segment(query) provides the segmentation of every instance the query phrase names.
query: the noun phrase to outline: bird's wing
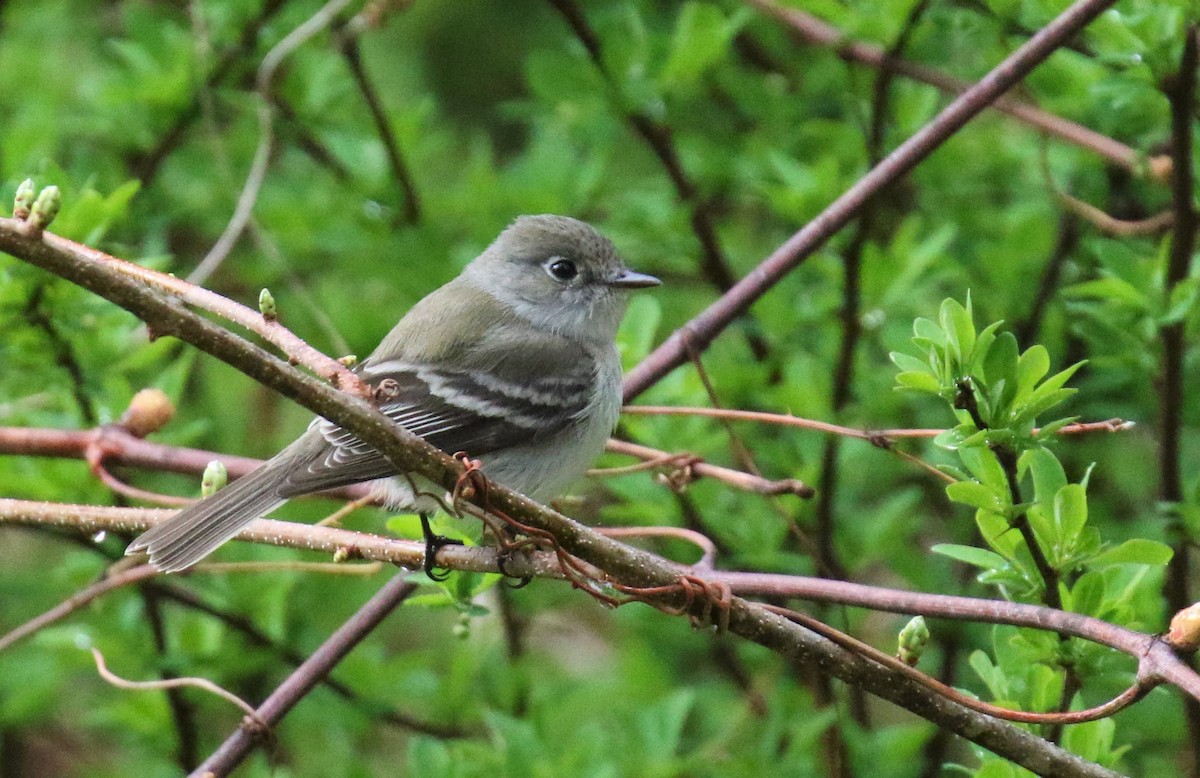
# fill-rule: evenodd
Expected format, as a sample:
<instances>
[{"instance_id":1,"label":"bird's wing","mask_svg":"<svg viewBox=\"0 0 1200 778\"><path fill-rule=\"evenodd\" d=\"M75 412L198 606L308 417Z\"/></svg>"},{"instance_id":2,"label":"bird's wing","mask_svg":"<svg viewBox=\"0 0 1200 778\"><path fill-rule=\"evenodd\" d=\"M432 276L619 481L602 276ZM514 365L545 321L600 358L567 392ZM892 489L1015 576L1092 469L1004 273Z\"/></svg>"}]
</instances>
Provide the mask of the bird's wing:
<instances>
[{"instance_id":1,"label":"bird's wing","mask_svg":"<svg viewBox=\"0 0 1200 778\"><path fill-rule=\"evenodd\" d=\"M398 359L365 364L359 372L381 399L380 410L398 424L449 454L461 451L480 458L501 449L537 441L569 427L583 415L594 393L596 360L584 350L555 345L532 358L526 353L498 354L491 348L487 366L471 364L453 367L415 364ZM314 421L305 437L312 441L304 450L309 454L294 464L277 489L282 498L393 475L396 470L370 446L337 424L321 418Z\"/></svg>"}]
</instances>

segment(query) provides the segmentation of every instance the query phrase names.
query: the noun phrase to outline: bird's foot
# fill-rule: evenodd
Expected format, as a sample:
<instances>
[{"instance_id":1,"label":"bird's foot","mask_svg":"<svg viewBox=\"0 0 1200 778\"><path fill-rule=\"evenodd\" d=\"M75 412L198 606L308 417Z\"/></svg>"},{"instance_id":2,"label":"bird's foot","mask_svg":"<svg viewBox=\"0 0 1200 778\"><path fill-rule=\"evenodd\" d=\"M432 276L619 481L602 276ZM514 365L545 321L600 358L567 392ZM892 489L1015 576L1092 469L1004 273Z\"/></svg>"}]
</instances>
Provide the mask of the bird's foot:
<instances>
[{"instance_id":1,"label":"bird's foot","mask_svg":"<svg viewBox=\"0 0 1200 778\"><path fill-rule=\"evenodd\" d=\"M434 533L431 528L428 515L419 514L425 545L423 569L428 578L436 582L443 582L449 578L450 570L440 573L436 573L436 558L438 550L446 546L455 545L463 545L462 541Z\"/></svg>"}]
</instances>

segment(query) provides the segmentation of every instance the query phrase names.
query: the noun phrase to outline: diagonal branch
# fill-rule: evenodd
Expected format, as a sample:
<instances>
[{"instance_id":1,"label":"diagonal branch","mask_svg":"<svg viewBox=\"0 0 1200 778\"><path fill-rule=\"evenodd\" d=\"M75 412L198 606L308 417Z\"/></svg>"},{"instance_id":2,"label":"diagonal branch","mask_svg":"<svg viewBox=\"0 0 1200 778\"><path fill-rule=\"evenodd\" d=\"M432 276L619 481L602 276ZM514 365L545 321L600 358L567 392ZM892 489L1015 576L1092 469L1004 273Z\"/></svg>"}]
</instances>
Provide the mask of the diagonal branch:
<instances>
[{"instance_id":1,"label":"diagonal branch","mask_svg":"<svg viewBox=\"0 0 1200 778\"><path fill-rule=\"evenodd\" d=\"M625 383L625 401L637 396L688 359L688 348L702 350L740 315L858 214L867 201L906 174L967 123L1004 94L1071 37L1116 0L1078 0L948 106L916 134L909 138L729 291L678 330L627 375Z\"/></svg>"},{"instance_id":2,"label":"diagonal branch","mask_svg":"<svg viewBox=\"0 0 1200 778\"><path fill-rule=\"evenodd\" d=\"M337 630L256 709L254 718L247 717L242 723L209 758L194 771L192 775L217 777L227 775L248 756L265 734L258 722L270 727L276 724L305 696L360 642L368 635L397 607L416 590L417 585L407 581L407 572L394 577L357 612Z\"/></svg>"},{"instance_id":3,"label":"diagonal branch","mask_svg":"<svg viewBox=\"0 0 1200 778\"><path fill-rule=\"evenodd\" d=\"M968 89L969 83L932 68L905 60L875 45L849 39L842 31L818 18L795 8L785 8L769 0L746 0L761 11L781 21L804 41L833 48L841 58L898 74L932 86L945 93L960 94ZM1111 163L1132 171L1139 166L1139 154L1135 149L1084 126L1013 98L1001 97L994 102L991 107L1059 139L1101 155Z\"/></svg>"}]
</instances>

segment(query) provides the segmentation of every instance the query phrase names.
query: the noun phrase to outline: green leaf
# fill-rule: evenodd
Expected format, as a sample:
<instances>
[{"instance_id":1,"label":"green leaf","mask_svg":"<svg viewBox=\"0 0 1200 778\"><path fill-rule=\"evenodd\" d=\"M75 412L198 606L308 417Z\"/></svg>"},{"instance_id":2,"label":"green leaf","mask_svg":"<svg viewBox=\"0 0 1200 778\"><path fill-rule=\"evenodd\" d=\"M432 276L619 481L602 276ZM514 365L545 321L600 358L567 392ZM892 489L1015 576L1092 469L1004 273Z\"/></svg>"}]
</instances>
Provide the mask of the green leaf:
<instances>
[{"instance_id":1,"label":"green leaf","mask_svg":"<svg viewBox=\"0 0 1200 778\"><path fill-rule=\"evenodd\" d=\"M1113 301L1140 310L1148 310L1148 300L1144 293L1127 281L1111 276L1073 285L1064 289L1064 294L1068 296L1093 298Z\"/></svg>"},{"instance_id":2,"label":"green leaf","mask_svg":"<svg viewBox=\"0 0 1200 778\"><path fill-rule=\"evenodd\" d=\"M1104 550L1088 561L1087 567L1094 568L1118 564L1137 564L1155 566L1165 566L1171 559L1173 555L1172 549L1164 543L1141 538L1132 538L1114 547Z\"/></svg>"},{"instance_id":3,"label":"green leaf","mask_svg":"<svg viewBox=\"0 0 1200 778\"><path fill-rule=\"evenodd\" d=\"M914 320L913 330L915 338L927 341L936 346L944 347L946 344L946 333L936 323L929 319L925 318L918 318Z\"/></svg>"},{"instance_id":4,"label":"green leaf","mask_svg":"<svg viewBox=\"0 0 1200 778\"><path fill-rule=\"evenodd\" d=\"M1087 522L1087 499L1085 489L1080 484L1068 484L1060 489L1054 499L1053 513L1060 540L1065 545L1072 545Z\"/></svg>"},{"instance_id":5,"label":"green leaf","mask_svg":"<svg viewBox=\"0 0 1200 778\"><path fill-rule=\"evenodd\" d=\"M1074 612L1087 615L1098 615L1102 608L1105 589L1104 575L1098 571L1092 570L1082 574L1070 590L1070 595L1066 604L1067 609Z\"/></svg>"},{"instance_id":6,"label":"green leaf","mask_svg":"<svg viewBox=\"0 0 1200 778\"><path fill-rule=\"evenodd\" d=\"M890 352L889 357L893 363L903 371L908 372L924 372L933 374L931 365L917 357L901 352Z\"/></svg>"},{"instance_id":7,"label":"green leaf","mask_svg":"<svg viewBox=\"0 0 1200 778\"><path fill-rule=\"evenodd\" d=\"M973 374L983 374L983 365L995 341L997 331L1003 322L997 321L987 326L978 334L972 354L966 361L966 369Z\"/></svg>"},{"instance_id":8,"label":"green leaf","mask_svg":"<svg viewBox=\"0 0 1200 778\"><path fill-rule=\"evenodd\" d=\"M983 540L999 554L1011 562L1016 562L1018 550L1024 543L1022 536L1004 517L994 513L980 511L976 513L975 520L978 529Z\"/></svg>"},{"instance_id":9,"label":"green leaf","mask_svg":"<svg viewBox=\"0 0 1200 778\"><path fill-rule=\"evenodd\" d=\"M1200 285L1200 277L1190 277L1179 282L1171 289L1167 309L1158 319L1158 324L1165 327L1183 321L1194 307Z\"/></svg>"},{"instance_id":10,"label":"green leaf","mask_svg":"<svg viewBox=\"0 0 1200 778\"><path fill-rule=\"evenodd\" d=\"M1066 486L1068 482L1065 472L1057 457L1050 450L1040 446L1024 452L1018 464L1020 468L1028 468L1033 480L1035 500L1044 504L1049 505L1062 488Z\"/></svg>"},{"instance_id":11,"label":"green leaf","mask_svg":"<svg viewBox=\"0 0 1200 778\"><path fill-rule=\"evenodd\" d=\"M1002 380L1016 385L1018 381L1018 346L1015 337L1009 332L1002 332L996 336L995 341L989 351L984 363L984 378L989 383L995 383Z\"/></svg>"},{"instance_id":12,"label":"green leaf","mask_svg":"<svg viewBox=\"0 0 1200 778\"><path fill-rule=\"evenodd\" d=\"M927 372L919 372L907 371L897 374L896 379L899 388L911 389L934 394L940 394L941 389L941 385L935 377Z\"/></svg>"},{"instance_id":13,"label":"green leaf","mask_svg":"<svg viewBox=\"0 0 1200 778\"><path fill-rule=\"evenodd\" d=\"M984 569L1002 569L1008 564L1005 558L991 551L976 547L957 544L935 544L930 550L935 553Z\"/></svg>"},{"instance_id":14,"label":"green leaf","mask_svg":"<svg viewBox=\"0 0 1200 778\"><path fill-rule=\"evenodd\" d=\"M974 348L975 338L974 326L970 312L955 300L947 297L942 303L939 314L939 322L946 335L948 349L957 362L961 365Z\"/></svg>"},{"instance_id":15,"label":"green leaf","mask_svg":"<svg viewBox=\"0 0 1200 778\"><path fill-rule=\"evenodd\" d=\"M716 5L689 1L683 5L677 18L669 54L660 75L660 83L663 88L693 82L706 70L722 60L739 25L731 24Z\"/></svg>"},{"instance_id":16,"label":"green leaf","mask_svg":"<svg viewBox=\"0 0 1200 778\"><path fill-rule=\"evenodd\" d=\"M976 481L960 481L946 486L947 496L953 501L980 509L1002 514L1006 506L1004 501L1000 499L992 489Z\"/></svg>"},{"instance_id":17,"label":"green leaf","mask_svg":"<svg viewBox=\"0 0 1200 778\"><path fill-rule=\"evenodd\" d=\"M1000 493L1008 488L1007 478L994 453L982 445L969 446L965 443L959 450L959 455L963 463L977 480L990 488L993 492Z\"/></svg>"},{"instance_id":18,"label":"green leaf","mask_svg":"<svg viewBox=\"0 0 1200 778\"><path fill-rule=\"evenodd\" d=\"M1018 360L1017 375L1017 391L1015 399L1018 403L1026 395L1032 392L1038 383L1050 369L1050 359L1047 349L1040 345L1034 345L1025 351Z\"/></svg>"}]
</instances>

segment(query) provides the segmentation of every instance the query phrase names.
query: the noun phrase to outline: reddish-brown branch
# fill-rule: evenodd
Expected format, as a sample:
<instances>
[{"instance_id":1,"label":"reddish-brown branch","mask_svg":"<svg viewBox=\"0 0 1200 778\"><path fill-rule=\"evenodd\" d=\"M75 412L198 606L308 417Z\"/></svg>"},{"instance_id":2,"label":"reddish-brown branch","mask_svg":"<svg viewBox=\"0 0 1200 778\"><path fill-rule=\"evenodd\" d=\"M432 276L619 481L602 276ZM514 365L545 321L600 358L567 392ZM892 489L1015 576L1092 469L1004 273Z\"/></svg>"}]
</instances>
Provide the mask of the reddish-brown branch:
<instances>
[{"instance_id":1,"label":"reddish-brown branch","mask_svg":"<svg viewBox=\"0 0 1200 778\"><path fill-rule=\"evenodd\" d=\"M105 461L152 470L199 475L212 460L221 460L232 479L240 478L262 464L262 460L191 448L179 447L142 440L117 425L108 425L92 430L65 430L0 427L0 454L73 458L87 458L89 450L98 449ZM717 480L739 489L767 496L789 494L807 498L813 495L812 488L795 479L771 480L740 471L707 463L691 454L672 454L649 447L613 439L607 445L607 451L639 458L652 467L686 460L687 478L691 480L701 477ZM324 496L356 500L365 497L368 491L367 486L352 486L320 493Z\"/></svg>"},{"instance_id":2,"label":"reddish-brown branch","mask_svg":"<svg viewBox=\"0 0 1200 778\"><path fill-rule=\"evenodd\" d=\"M805 498L813 496L814 492L811 487L796 479L771 480L745 472L707 463L693 456L686 465L690 476L711 478L739 489L767 496L792 494ZM615 453L637 457L646 461L657 460L670 455L653 448L625 441L613 439L607 443L606 450Z\"/></svg>"},{"instance_id":3,"label":"reddish-brown branch","mask_svg":"<svg viewBox=\"0 0 1200 778\"><path fill-rule=\"evenodd\" d=\"M357 376L336 360L331 359L302 340L276 320L268 320L263 315L218 294L168 274L155 271L46 232L42 238L51 249L73 255L80 259L135 280L146 287L208 311L257 334L280 349L292 364L303 365L340 388L365 398L370 396L369 391Z\"/></svg>"},{"instance_id":4,"label":"reddish-brown branch","mask_svg":"<svg viewBox=\"0 0 1200 778\"><path fill-rule=\"evenodd\" d=\"M1159 636L1137 632L1092 617L1036 605L1004 601L905 591L830 579L779 574L711 570L706 568L670 565L676 571L723 586L740 597L790 598L865 608L885 612L1041 629L1091 641L1136 657L1150 657L1146 672L1152 678L1173 684L1200 700L1200 676L1183 662ZM255 522L238 536L238 540L331 553L348 551L351 557L386 562L416 569L423 560L423 544L334 528L263 519ZM169 510L70 505L0 499L0 524L56 526L89 535L102 531L141 532L174 514ZM494 548L449 546L439 550L439 564L455 569L479 572L499 572L498 553ZM553 552L532 552L511 559L505 566L511 575L563 580L564 575ZM109 583L87 601L115 587ZM661 558L638 551L657 564ZM149 569L136 575L151 576Z\"/></svg>"},{"instance_id":5,"label":"reddish-brown branch","mask_svg":"<svg viewBox=\"0 0 1200 778\"><path fill-rule=\"evenodd\" d=\"M875 430L854 428L785 414L731 409L679 406L656 406L626 405L621 412L632 415L670 415L699 416L788 426L863 440L879 445L901 438L934 438L947 430L936 428L886 429ZM1099 432L1116 432L1132 429L1135 423L1116 418L1100 421L1068 424L1057 431L1058 435L1072 435Z\"/></svg>"},{"instance_id":6,"label":"reddish-brown branch","mask_svg":"<svg viewBox=\"0 0 1200 778\"><path fill-rule=\"evenodd\" d=\"M810 256L855 216L867 201L901 178L985 108L991 105L1073 35L1112 4L1116 0L1078 0L979 81L966 90L923 128L902 144L724 295L674 333L626 376L624 394L627 401L639 395L688 358L687 344L700 351L789 272Z\"/></svg>"},{"instance_id":7,"label":"reddish-brown branch","mask_svg":"<svg viewBox=\"0 0 1200 778\"><path fill-rule=\"evenodd\" d=\"M68 598L53 608L28 621L0 637L0 653L4 650L85 606L94 600L111 591L127 585L148 579L160 574L158 570L150 565L140 565L107 577Z\"/></svg>"}]
</instances>

